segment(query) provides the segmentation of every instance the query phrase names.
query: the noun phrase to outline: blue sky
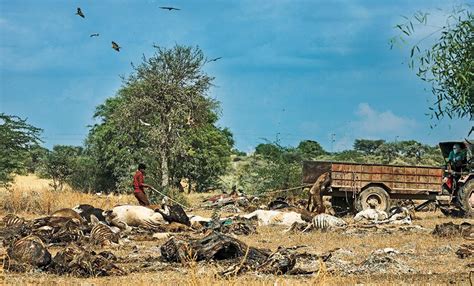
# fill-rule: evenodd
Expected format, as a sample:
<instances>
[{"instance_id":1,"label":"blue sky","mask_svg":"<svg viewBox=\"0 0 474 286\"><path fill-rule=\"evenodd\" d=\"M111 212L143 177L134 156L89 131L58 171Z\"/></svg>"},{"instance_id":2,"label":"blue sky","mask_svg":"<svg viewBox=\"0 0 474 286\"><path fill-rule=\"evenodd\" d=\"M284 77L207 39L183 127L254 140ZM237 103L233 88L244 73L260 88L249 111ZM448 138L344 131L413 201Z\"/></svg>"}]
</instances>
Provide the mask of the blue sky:
<instances>
[{"instance_id":1,"label":"blue sky","mask_svg":"<svg viewBox=\"0 0 474 286\"><path fill-rule=\"evenodd\" d=\"M350 149L355 138L382 138L388 140L414 139L431 145L441 140L462 139L473 124L467 120L443 121L433 130L429 124L437 123L425 115L433 99L427 87L407 66L408 46L389 49L388 40L395 35L394 25L403 21L400 15L410 15L419 10L430 12L429 24L436 26L444 25L444 12L465 1L430 0L368 1L347 0L337 1L287 1L233 0L212 1L202 0L172 1L92 0L88 1L18 0L13 1L0 0L0 112L26 117L30 123L44 129L43 138L47 147L57 144L83 144L95 107L109 97L114 95L121 85L120 75L128 75L132 70L130 62L139 63L143 54L149 56L153 53L153 44L170 47L175 44L198 45L209 58L223 57L220 61L209 63L205 71L216 78L209 95L221 101L222 116L218 124L232 129L238 150L250 151L259 143L278 138L283 145L295 145L303 139L317 140L328 150ZM420 27L417 37L421 38L435 28ZM112 39L123 47L120 53L115 52L110 46ZM169 12L158 8L171 5L183 10ZM75 16L76 7L81 7L87 18ZM100 33L100 37L90 38L91 33Z\"/></svg>"}]
</instances>

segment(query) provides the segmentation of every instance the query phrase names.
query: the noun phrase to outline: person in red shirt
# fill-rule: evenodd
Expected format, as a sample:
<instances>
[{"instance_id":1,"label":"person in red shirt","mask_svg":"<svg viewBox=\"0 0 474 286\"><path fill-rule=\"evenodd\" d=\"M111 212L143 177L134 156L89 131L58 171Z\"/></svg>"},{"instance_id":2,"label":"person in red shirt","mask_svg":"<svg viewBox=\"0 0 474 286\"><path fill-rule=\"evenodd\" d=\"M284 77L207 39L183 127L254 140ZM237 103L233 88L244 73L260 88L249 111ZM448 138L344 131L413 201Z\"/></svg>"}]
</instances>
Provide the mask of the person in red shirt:
<instances>
[{"instance_id":1,"label":"person in red shirt","mask_svg":"<svg viewBox=\"0 0 474 286\"><path fill-rule=\"evenodd\" d=\"M144 180L146 165L142 163L138 164L138 169L135 174L133 178L134 194L138 201L140 205L145 206L146 206L150 205L149 201L144 191L145 188L149 188L149 185L145 184Z\"/></svg>"}]
</instances>

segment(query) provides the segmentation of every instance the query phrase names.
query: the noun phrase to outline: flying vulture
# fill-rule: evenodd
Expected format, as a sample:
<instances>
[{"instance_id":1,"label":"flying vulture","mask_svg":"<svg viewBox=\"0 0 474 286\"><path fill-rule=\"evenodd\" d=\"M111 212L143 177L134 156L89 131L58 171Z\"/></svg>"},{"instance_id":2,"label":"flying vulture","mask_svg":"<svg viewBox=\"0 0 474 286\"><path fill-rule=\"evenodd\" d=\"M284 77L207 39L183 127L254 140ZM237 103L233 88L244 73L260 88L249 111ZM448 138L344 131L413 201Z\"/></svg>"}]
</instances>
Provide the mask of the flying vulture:
<instances>
[{"instance_id":1,"label":"flying vulture","mask_svg":"<svg viewBox=\"0 0 474 286\"><path fill-rule=\"evenodd\" d=\"M79 17L85 18L85 16L82 11L81 8L77 8L77 12L76 15L81 16Z\"/></svg>"},{"instance_id":2,"label":"flying vulture","mask_svg":"<svg viewBox=\"0 0 474 286\"><path fill-rule=\"evenodd\" d=\"M99 35L99 33L93 33L95 34L91 34L90 37L98 37Z\"/></svg>"},{"instance_id":3,"label":"flying vulture","mask_svg":"<svg viewBox=\"0 0 474 286\"><path fill-rule=\"evenodd\" d=\"M112 48L118 52L119 52L121 48L116 42L112 41Z\"/></svg>"},{"instance_id":4,"label":"flying vulture","mask_svg":"<svg viewBox=\"0 0 474 286\"><path fill-rule=\"evenodd\" d=\"M181 10L181 9L173 7L169 7L161 6L163 7L159 7L159 8L171 11L174 10L178 11Z\"/></svg>"},{"instance_id":5,"label":"flying vulture","mask_svg":"<svg viewBox=\"0 0 474 286\"><path fill-rule=\"evenodd\" d=\"M217 61L223 57L219 57L212 59L208 60L208 62L213 62Z\"/></svg>"}]
</instances>

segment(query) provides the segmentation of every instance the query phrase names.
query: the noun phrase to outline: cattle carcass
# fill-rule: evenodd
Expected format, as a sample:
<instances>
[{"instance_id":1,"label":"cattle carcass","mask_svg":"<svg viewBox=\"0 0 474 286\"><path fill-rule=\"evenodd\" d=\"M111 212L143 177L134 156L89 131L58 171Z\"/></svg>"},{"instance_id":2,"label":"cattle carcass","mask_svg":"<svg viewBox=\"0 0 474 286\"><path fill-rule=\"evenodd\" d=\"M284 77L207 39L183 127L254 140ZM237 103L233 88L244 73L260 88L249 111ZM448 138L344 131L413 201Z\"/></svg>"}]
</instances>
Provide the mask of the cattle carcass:
<instances>
[{"instance_id":1,"label":"cattle carcass","mask_svg":"<svg viewBox=\"0 0 474 286\"><path fill-rule=\"evenodd\" d=\"M361 211L355 215L354 220L354 221L358 222L365 221L363 220L373 223L375 223L389 219L388 218L388 214L385 212L380 210L374 209L366 209L362 211Z\"/></svg>"},{"instance_id":2,"label":"cattle carcass","mask_svg":"<svg viewBox=\"0 0 474 286\"><path fill-rule=\"evenodd\" d=\"M63 208L52 213L51 216L52 217L63 217L72 219L79 223L84 223L85 221L77 212L72 209L68 208Z\"/></svg>"},{"instance_id":3,"label":"cattle carcass","mask_svg":"<svg viewBox=\"0 0 474 286\"><path fill-rule=\"evenodd\" d=\"M53 259L51 270L53 273L60 274L68 274L81 277L91 277L114 275L124 275L125 271L113 263L112 261L117 259L109 252L102 252L97 254L93 251L89 251L79 246L72 244L58 252Z\"/></svg>"},{"instance_id":4,"label":"cattle carcass","mask_svg":"<svg viewBox=\"0 0 474 286\"><path fill-rule=\"evenodd\" d=\"M283 225L290 226L296 222L301 223L305 222L302 217L302 214L296 212L290 211L292 212L286 212L274 210L257 210L241 217L248 219L252 219L256 218L258 222L258 225L262 226L271 225Z\"/></svg>"},{"instance_id":5,"label":"cattle carcass","mask_svg":"<svg viewBox=\"0 0 474 286\"><path fill-rule=\"evenodd\" d=\"M163 216L159 213L153 210L143 206L127 205L123 205L121 206L115 206L112 210L104 212L106 221L110 225L116 226L123 230L130 230L130 226L136 227L140 227L150 229L159 229L161 225L165 223Z\"/></svg>"},{"instance_id":6,"label":"cattle carcass","mask_svg":"<svg viewBox=\"0 0 474 286\"><path fill-rule=\"evenodd\" d=\"M187 226L191 226L191 223L189 218L182 207L176 204L169 206L168 205L164 205L164 209L162 210L158 208L154 210L161 214L165 220L169 223L177 222L178 223L183 224Z\"/></svg>"},{"instance_id":7,"label":"cattle carcass","mask_svg":"<svg viewBox=\"0 0 474 286\"><path fill-rule=\"evenodd\" d=\"M197 215L191 215L193 214L189 215L190 223L192 227L198 229L203 227L213 220L210 218L204 217Z\"/></svg>"},{"instance_id":8,"label":"cattle carcass","mask_svg":"<svg viewBox=\"0 0 474 286\"><path fill-rule=\"evenodd\" d=\"M343 219L327 214L318 214L313 218L311 223L302 231L305 232L309 230L314 229L325 231L330 230L345 228L347 224Z\"/></svg>"},{"instance_id":9,"label":"cattle carcass","mask_svg":"<svg viewBox=\"0 0 474 286\"><path fill-rule=\"evenodd\" d=\"M31 235L16 241L7 249L8 257L20 263L26 264L34 267L43 268L50 264L51 260L51 255L40 238L36 236Z\"/></svg>"},{"instance_id":10,"label":"cattle carcass","mask_svg":"<svg viewBox=\"0 0 474 286\"><path fill-rule=\"evenodd\" d=\"M388 221L387 222L391 224L411 224L412 222L412 213L414 212L405 207L395 207L391 209L390 209Z\"/></svg>"},{"instance_id":11,"label":"cattle carcass","mask_svg":"<svg viewBox=\"0 0 474 286\"><path fill-rule=\"evenodd\" d=\"M104 222L105 222L105 218L103 214L103 210L99 208L95 208L94 206L87 204L81 204L74 207L73 210L77 212L80 216L88 222L90 223L91 221L91 217L92 215L96 217L99 221Z\"/></svg>"},{"instance_id":12,"label":"cattle carcass","mask_svg":"<svg viewBox=\"0 0 474 286\"><path fill-rule=\"evenodd\" d=\"M5 227L9 228L14 227L20 227L24 225L26 221L25 220L25 219L18 216L14 214L10 213L3 217L2 221Z\"/></svg>"},{"instance_id":13,"label":"cattle carcass","mask_svg":"<svg viewBox=\"0 0 474 286\"><path fill-rule=\"evenodd\" d=\"M42 240L48 243L65 243L78 240L83 237L83 233L85 226L82 224L78 223L76 219L65 217L58 217L48 216L50 217L45 217L34 219L31 226L33 234L34 234L42 238Z\"/></svg>"},{"instance_id":14,"label":"cattle carcass","mask_svg":"<svg viewBox=\"0 0 474 286\"><path fill-rule=\"evenodd\" d=\"M92 230L90 235L92 243L104 246L109 244L114 243L118 244L120 236L118 231L115 230L101 221L93 215L91 215Z\"/></svg>"}]
</instances>

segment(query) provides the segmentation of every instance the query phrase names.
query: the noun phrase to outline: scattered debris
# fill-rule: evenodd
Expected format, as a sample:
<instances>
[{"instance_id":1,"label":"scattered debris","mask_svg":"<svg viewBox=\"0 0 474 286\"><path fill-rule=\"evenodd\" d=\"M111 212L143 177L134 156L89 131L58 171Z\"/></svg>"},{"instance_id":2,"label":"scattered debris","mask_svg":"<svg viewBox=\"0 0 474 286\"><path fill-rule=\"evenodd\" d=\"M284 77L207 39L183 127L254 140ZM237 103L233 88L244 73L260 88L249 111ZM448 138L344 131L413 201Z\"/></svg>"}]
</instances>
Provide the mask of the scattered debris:
<instances>
[{"instance_id":1,"label":"scattered debris","mask_svg":"<svg viewBox=\"0 0 474 286\"><path fill-rule=\"evenodd\" d=\"M232 204L228 204L230 205L223 206L221 209L221 212L226 213L240 213L243 211L241 210L236 206Z\"/></svg>"},{"instance_id":2,"label":"scattered debris","mask_svg":"<svg viewBox=\"0 0 474 286\"><path fill-rule=\"evenodd\" d=\"M461 245L459 249L456 251L456 255L460 258L463 259L468 258L474 256L474 243L470 243L472 244L465 244Z\"/></svg>"},{"instance_id":3,"label":"scattered debris","mask_svg":"<svg viewBox=\"0 0 474 286\"><path fill-rule=\"evenodd\" d=\"M351 250L343 248L338 248L328 252L328 257L325 262L326 263L327 271L331 273L339 273L352 274L353 263L351 261L354 259L355 255Z\"/></svg>"},{"instance_id":4,"label":"scattered debris","mask_svg":"<svg viewBox=\"0 0 474 286\"><path fill-rule=\"evenodd\" d=\"M354 274L389 274L412 273L414 270L398 259L399 251L392 248L385 248L373 251L367 258L360 263L354 262L355 255L351 250L345 249L338 249L331 251L326 263L328 271L332 273L343 273L347 275Z\"/></svg>"},{"instance_id":5,"label":"scattered debris","mask_svg":"<svg viewBox=\"0 0 474 286\"><path fill-rule=\"evenodd\" d=\"M354 273L361 273L368 274L366 273L377 274L405 274L414 272L414 270L401 261L396 258L399 253L398 251L392 248L386 248L373 251L369 256L360 266L356 267Z\"/></svg>"},{"instance_id":6,"label":"scattered debris","mask_svg":"<svg viewBox=\"0 0 474 286\"><path fill-rule=\"evenodd\" d=\"M204 260L208 261L212 259L215 260L234 259L246 255L249 262L251 262L261 265L269 255L269 251L261 250L249 246L238 240L229 236L215 232L214 232L201 239L181 239L177 237L173 237L160 247L162 258L168 262L180 262L184 264L189 261L193 260L198 261Z\"/></svg>"},{"instance_id":7,"label":"scattered debris","mask_svg":"<svg viewBox=\"0 0 474 286\"><path fill-rule=\"evenodd\" d=\"M221 227L217 230L222 233L227 234L244 235L248 235L253 234L257 232L256 225L257 224L253 221L240 219L241 218L235 217L237 218L228 219L224 220L221 224Z\"/></svg>"},{"instance_id":8,"label":"scattered debris","mask_svg":"<svg viewBox=\"0 0 474 286\"><path fill-rule=\"evenodd\" d=\"M440 255L444 254L451 253L454 251L452 247L450 245L446 245L444 246L438 247L431 250L432 253Z\"/></svg>"},{"instance_id":9,"label":"scattered debris","mask_svg":"<svg viewBox=\"0 0 474 286\"><path fill-rule=\"evenodd\" d=\"M274 274L284 274L288 272L293 269L296 263L296 257L295 253L283 247L279 247L277 251L271 254L267 259L262 265L258 266L257 271L261 273Z\"/></svg>"},{"instance_id":10,"label":"scattered debris","mask_svg":"<svg viewBox=\"0 0 474 286\"><path fill-rule=\"evenodd\" d=\"M290 207L290 205L283 199L285 198L278 198L272 201L268 204L268 209L271 210L275 210L282 209Z\"/></svg>"},{"instance_id":11,"label":"scattered debris","mask_svg":"<svg viewBox=\"0 0 474 286\"><path fill-rule=\"evenodd\" d=\"M442 237L458 236L465 237L470 237L474 236L474 225L471 224L466 222L460 223L462 224L457 225L452 222L447 222L449 223L445 223L438 225L436 225L435 228L432 233L434 235Z\"/></svg>"},{"instance_id":12,"label":"scattered debris","mask_svg":"<svg viewBox=\"0 0 474 286\"><path fill-rule=\"evenodd\" d=\"M51 268L51 272L58 274L67 274L82 277L91 277L115 275L124 275L126 271L124 271L113 263L111 262L117 259L112 253L107 251L96 254L94 251L89 251L83 248L73 244L58 252L54 258Z\"/></svg>"}]
</instances>

